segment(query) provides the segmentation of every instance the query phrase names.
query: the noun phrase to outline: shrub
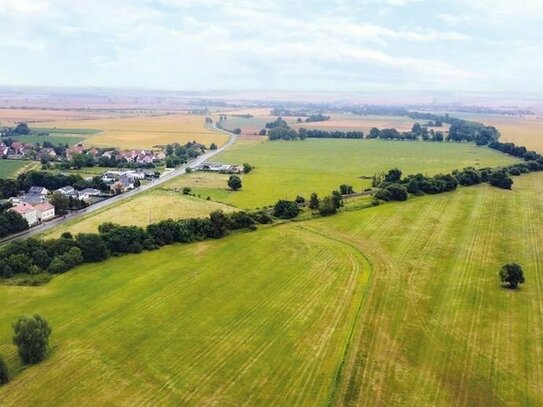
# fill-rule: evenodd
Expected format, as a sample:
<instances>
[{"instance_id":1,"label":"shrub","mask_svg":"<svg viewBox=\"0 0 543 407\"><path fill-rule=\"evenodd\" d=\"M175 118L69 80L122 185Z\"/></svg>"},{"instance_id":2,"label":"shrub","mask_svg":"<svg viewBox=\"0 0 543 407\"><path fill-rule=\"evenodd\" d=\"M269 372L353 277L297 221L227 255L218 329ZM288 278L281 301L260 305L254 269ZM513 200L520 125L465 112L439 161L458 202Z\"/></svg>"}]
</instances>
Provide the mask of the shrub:
<instances>
[{"instance_id":1,"label":"shrub","mask_svg":"<svg viewBox=\"0 0 543 407\"><path fill-rule=\"evenodd\" d=\"M408 193L406 187L402 185L398 184L389 184L386 188L382 189L376 193L375 197L382 200L387 201L405 201L408 197Z\"/></svg>"},{"instance_id":2,"label":"shrub","mask_svg":"<svg viewBox=\"0 0 543 407\"><path fill-rule=\"evenodd\" d=\"M23 362L27 364L34 364L40 362L45 358L48 348L50 335L52 330L47 321L37 314L32 317L21 316L13 325L14 333L13 342L18 348L18 352Z\"/></svg>"},{"instance_id":3,"label":"shrub","mask_svg":"<svg viewBox=\"0 0 543 407\"><path fill-rule=\"evenodd\" d=\"M489 176L489 183L493 186L504 189L511 189L513 182L513 180L503 172L502 171L498 171L493 173Z\"/></svg>"},{"instance_id":4,"label":"shrub","mask_svg":"<svg viewBox=\"0 0 543 407\"><path fill-rule=\"evenodd\" d=\"M322 216L327 216L332 215L337 213L337 208L335 203L331 197L329 196L325 196L319 205L319 214Z\"/></svg>"},{"instance_id":5,"label":"shrub","mask_svg":"<svg viewBox=\"0 0 543 407\"><path fill-rule=\"evenodd\" d=\"M2 357L0 355L0 385L2 385L8 383L10 378L9 371L7 365Z\"/></svg>"},{"instance_id":6,"label":"shrub","mask_svg":"<svg viewBox=\"0 0 543 407\"><path fill-rule=\"evenodd\" d=\"M183 187L182 192L184 195L188 195L191 193L192 189L189 187Z\"/></svg>"},{"instance_id":7,"label":"shrub","mask_svg":"<svg viewBox=\"0 0 543 407\"><path fill-rule=\"evenodd\" d=\"M274 216L283 219L288 219L295 218L299 213L299 209L297 204L293 201L283 200L278 200L274 207Z\"/></svg>"}]
</instances>

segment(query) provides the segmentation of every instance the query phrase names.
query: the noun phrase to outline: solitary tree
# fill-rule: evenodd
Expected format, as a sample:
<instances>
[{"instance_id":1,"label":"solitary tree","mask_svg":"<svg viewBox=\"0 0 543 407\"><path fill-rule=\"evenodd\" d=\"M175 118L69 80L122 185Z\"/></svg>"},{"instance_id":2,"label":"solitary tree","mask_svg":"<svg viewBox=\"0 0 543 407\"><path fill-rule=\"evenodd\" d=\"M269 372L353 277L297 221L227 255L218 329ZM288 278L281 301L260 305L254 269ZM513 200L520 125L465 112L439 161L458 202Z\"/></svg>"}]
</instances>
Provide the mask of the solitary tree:
<instances>
[{"instance_id":1,"label":"solitary tree","mask_svg":"<svg viewBox=\"0 0 543 407\"><path fill-rule=\"evenodd\" d=\"M0 357L0 385L4 384L8 382L10 378L9 375L9 371L7 366L5 362L1 356Z\"/></svg>"},{"instance_id":2,"label":"solitary tree","mask_svg":"<svg viewBox=\"0 0 543 407\"><path fill-rule=\"evenodd\" d=\"M242 183L241 179L237 176L235 175L231 175L229 178L227 183L230 188L235 191L236 190L240 189L242 187Z\"/></svg>"},{"instance_id":3,"label":"solitary tree","mask_svg":"<svg viewBox=\"0 0 543 407\"><path fill-rule=\"evenodd\" d=\"M18 348L18 352L23 362L27 364L34 364L40 362L45 358L48 348L50 335L52 330L47 321L37 314L32 317L21 316L13 325L14 333L13 342Z\"/></svg>"},{"instance_id":4,"label":"solitary tree","mask_svg":"<svg viewBox=\"0 0 543 407\"><path fill-rule=\"evenodd\" d=\"M524 284L525 280L522 267L518 264L514 263L510 263L503 266L500 271L499 274L502 283L508 283L510 288L514 289L517 288L519 284Z\"/></svg>"}]
</instances>

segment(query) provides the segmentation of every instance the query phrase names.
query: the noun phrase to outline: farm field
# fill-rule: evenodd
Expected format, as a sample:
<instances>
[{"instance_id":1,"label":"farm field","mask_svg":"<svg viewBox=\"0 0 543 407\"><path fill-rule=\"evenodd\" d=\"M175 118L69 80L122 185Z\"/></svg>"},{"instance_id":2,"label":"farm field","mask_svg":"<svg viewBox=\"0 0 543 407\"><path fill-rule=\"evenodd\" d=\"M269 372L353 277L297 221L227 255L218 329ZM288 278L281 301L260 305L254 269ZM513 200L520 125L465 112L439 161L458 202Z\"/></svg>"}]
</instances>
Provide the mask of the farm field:
<instances>
[{"instance_id":1,"label":"farm field","mask_svg":"<svg viewBox=\"0 0 543 407\"><path fill-rule=\"evenodd\" d=\"M55 109L49 109L29 108L25 109L17 108L0 108L0 126L7 126L11 127L20 122L24 122L31 123L40 121L65 120L77 120L79 121L87 119L109 117L116 115L118 113L103 111L91 111L87 109L73 109L69 110Z\"/></svg>"},{"instance_id":2,"label":"farm field","mask_svg":"<svg viewBox=\"0 0 543 407\"><path fill-rule=\"evenodd\" d=\"M99 225L106 222L112 222L124 225L132 225L143 226L169 218L175 219L199 217L206 217L211 212L219 209L230 213L234 208L215 202L190 196L183 195L181 191L165 190L161 187L157 187L133 197L111 205L75 220L67 222L46 232L42 237L58 237L64 232L68 231L74 234L84 232L96 232Z\"/></svg>"},{"instance_id":3,"label":"farm field","mask_svg":"<svg viewBox=\"0 0 543 407\"><path fill-rule=\"evenodd\" d=\"M449 113L451 116L479 122L483 123L487 125L496 127L501 132L500 142L513 142L519 145L523 145L529 149L539 152L543 152L543 116L540 114L520 116L511 116L491 114L484 114L457 112L434 112L438 114Z\"/></svg>"},{"instance_id":4,"label":"farm field","mask_svg":"<svg viewBox=\"0 0 543 407\"><path fill-rule=\"evenodd\" d=\"M240 208L254 208L272 204L278 199L285 198L294 199L298 194L308 198L311 193L328 194L342 183L352 184L357 192L371 185L371 180L360 179L361 176L370 176L397 166L406 174L422 172L430 175L470 166L478 167L497 166L513 163L515 160L491 149L478 147L471 144L448 144L417 142L404 142L373 140L356 140L308 139L304 141L288 142L279 141L260 143L247 143L236 145L218 156L213 161L236 164L246 162L256 166L255 171L243 176L243 188L239 191L226 193L213 187L200 191L204 195Z\"/></svg>"},{"instance_id":5,"label":"farm field","mask_svg":"<svg viewBox=\"0 0 543 407\"><path fill-rule=\"evenodd\" d=\"M291 127L297 128L318 129L328 131L363 131L365 136L374 127L381 129L388 128L394 128L401 132L411 130L413 125L416 121L408 117L398 116L383 116L369 115L365 116L349 114L331 114L330 120L319 122L315 122L295 124ZM446 130L445 127L438 130Z\"/></svg>"},{"instance_id":6,"label":"farm field","mask_svg":"<svg viewBox=\"0 0 543 407\"><path fill-rule=\"evenodd\" d=\"M340 215L333 218L303 223L307 229L351 243L361 249L372 264L371 284L365 299L336 399L337 405L442 405L469 406L512 405L535 406L542 404L543 348L543 258L540 253L543 242L543 176L538 173L516 178L511 192L484 185L461 189L455 192L437 196L427 196L400 203ZM518 292L501 288L497 274L500 266L508 262L518 262L524 267L527 282Z\"/></svg>"},{"instance_id":7,"label":"farm field","mask_svg":"<svg viewBox=\"0 0 543 407\"><path fill-rule=\"evenodd\" d=\"M228 137L223 134L205 128L204 124L205 116L177 114L175 115L134 117L114 119L105 119L78 121L69 121L43 122L35 125L41 127L67 129L99 129L101 133L86 139L84 144L88 146L128 148L150 148L157 145L163 145L176 142L184 144L190 141L197 141L208 146L212 143L219 145L224 144Z\"/></svg>"},{"instance_id":8,"label":"farm field","mask_svg":"<svg viewBox=\"0 0 543 407\"><path fill-rule=\"evenodd\" d=\"M251 233L238 234L226 239L165 248L144 254L111 259L105 263L82 266L57 278L44 287L0 287L0 350L17 376L8 384L0 388L2 406L41 405L213 405L325 405L334 390L335 378L368 277L369 267L361 254L352 246L308 231L293 224ZM24 370L19 366L15 348L11 343L11 323L18 315L38 312L47 318L53 326L52 353L46 361Z\"/></svg>"},{"instance_id":9,"label":"farm field","mask_svg":"<svg viewBox=\"0 0 543 407\"><path fill-rule=\"evenodd\" d=\"M0 329L0 350L18 376L0 390L4 405L52 404L67 405L84 400L83 405L105 405L121 400L126 404L367 405L542 405L543 391L540 385L543 374L543 284L543 258L539 255L543 237L543 177L537 173L515 178L513 192L482 185L435 196L426 196L358 211L345 212L333 217L261 228L258 232L237 234L225 239L172 247L77 268L42 287L0 287L0 326L8 326L17 315L39 311L53 324L52 353L45 362L24 370L19 365L8 329ZM500 287L497 275L500 265L514 260L525 267L527 283L515 292Z\"/></svg>"},{"instance_id":10,"label":"farm field","mask_svg":"<svg viewBox=\"0 0 543 407\"><path fill-rule=\"evenodd\" d=\"M0 162L0 178L10 178L14 177L26 167L32 166L36 162L21 160L10 160L2 159Z\"/></svg>"},{"instance_id":11,"label":"farm field","mask_svg":"<svg viewBox=\"0 0 543 407\"><path fill-rule=\"evenodd\" d=\"M10 137L14 140L20 141L26 143L34 144L38 143L49 142L56 146L56 145L60 144L72 146L76 144L85 140L85 137L77 134L63 133L52 133L48 136L18 136Z\"/></svg>"}]
</instances>

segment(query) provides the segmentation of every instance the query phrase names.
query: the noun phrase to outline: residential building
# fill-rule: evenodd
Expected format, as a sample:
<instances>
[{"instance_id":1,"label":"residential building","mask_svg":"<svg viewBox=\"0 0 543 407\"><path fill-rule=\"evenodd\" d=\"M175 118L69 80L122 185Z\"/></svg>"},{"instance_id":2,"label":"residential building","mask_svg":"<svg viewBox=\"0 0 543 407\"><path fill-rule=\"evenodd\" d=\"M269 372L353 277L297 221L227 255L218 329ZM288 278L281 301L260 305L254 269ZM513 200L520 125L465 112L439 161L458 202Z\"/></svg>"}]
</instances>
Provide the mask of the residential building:
<instances>
[{"instance_id":1,"label":"residential building","mask_svg":"<svg viewBox=\"0 0 543 407\"><path fill-rule=\"evenodd\" d=\"M54 218L55 216L55 208L51 203L47 202L35 205L35 208L37 212L37 216L39 221L43 222Z\"/></svg>"},{"instance_id":2,"label":"residential building","mask_svg":"<svg viewBox=\"0 0 543 407\"><path fill-rule=\"evenodd\" d=\"M38 217L38 213L35 207L27 203L23 202L14 207L9 209L9 210L17 213L21 215L27 222L29 226L34 226L39 222Z\"/></svg>"},{"instance_id":3,"label":"residential building","mask_svg":"<svg viewBox=\"0 0 543 407\"><path fill-rule=\"evenodd\" d=\"M28 192L29 194L42 195L44 196L49 194L50 191L44 187L36 186L31 186Z\"/></svg>"}]
</instances>

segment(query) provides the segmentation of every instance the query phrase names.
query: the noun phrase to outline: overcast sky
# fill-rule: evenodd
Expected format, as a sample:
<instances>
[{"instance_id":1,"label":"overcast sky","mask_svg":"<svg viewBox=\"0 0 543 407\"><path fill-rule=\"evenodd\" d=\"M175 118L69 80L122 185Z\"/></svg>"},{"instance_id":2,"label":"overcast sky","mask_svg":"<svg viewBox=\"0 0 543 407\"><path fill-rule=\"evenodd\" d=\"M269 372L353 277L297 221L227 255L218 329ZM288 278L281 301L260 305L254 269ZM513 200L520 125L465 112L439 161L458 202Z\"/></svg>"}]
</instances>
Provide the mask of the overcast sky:
<instances>
[{"instance_id":1,"label":"overcast sky","mask_svg":"<svg viewBox=\"0 0 543 407\"><path fill-rule=\"evenodd\" d=\"M543 0L330 0L326 1L260 0L0 0L0 85L28 85L122 87L188 90L226 89L231 90L323 90L353 91L376 90L543 91Z\"/></svg>"}]
</instances>

